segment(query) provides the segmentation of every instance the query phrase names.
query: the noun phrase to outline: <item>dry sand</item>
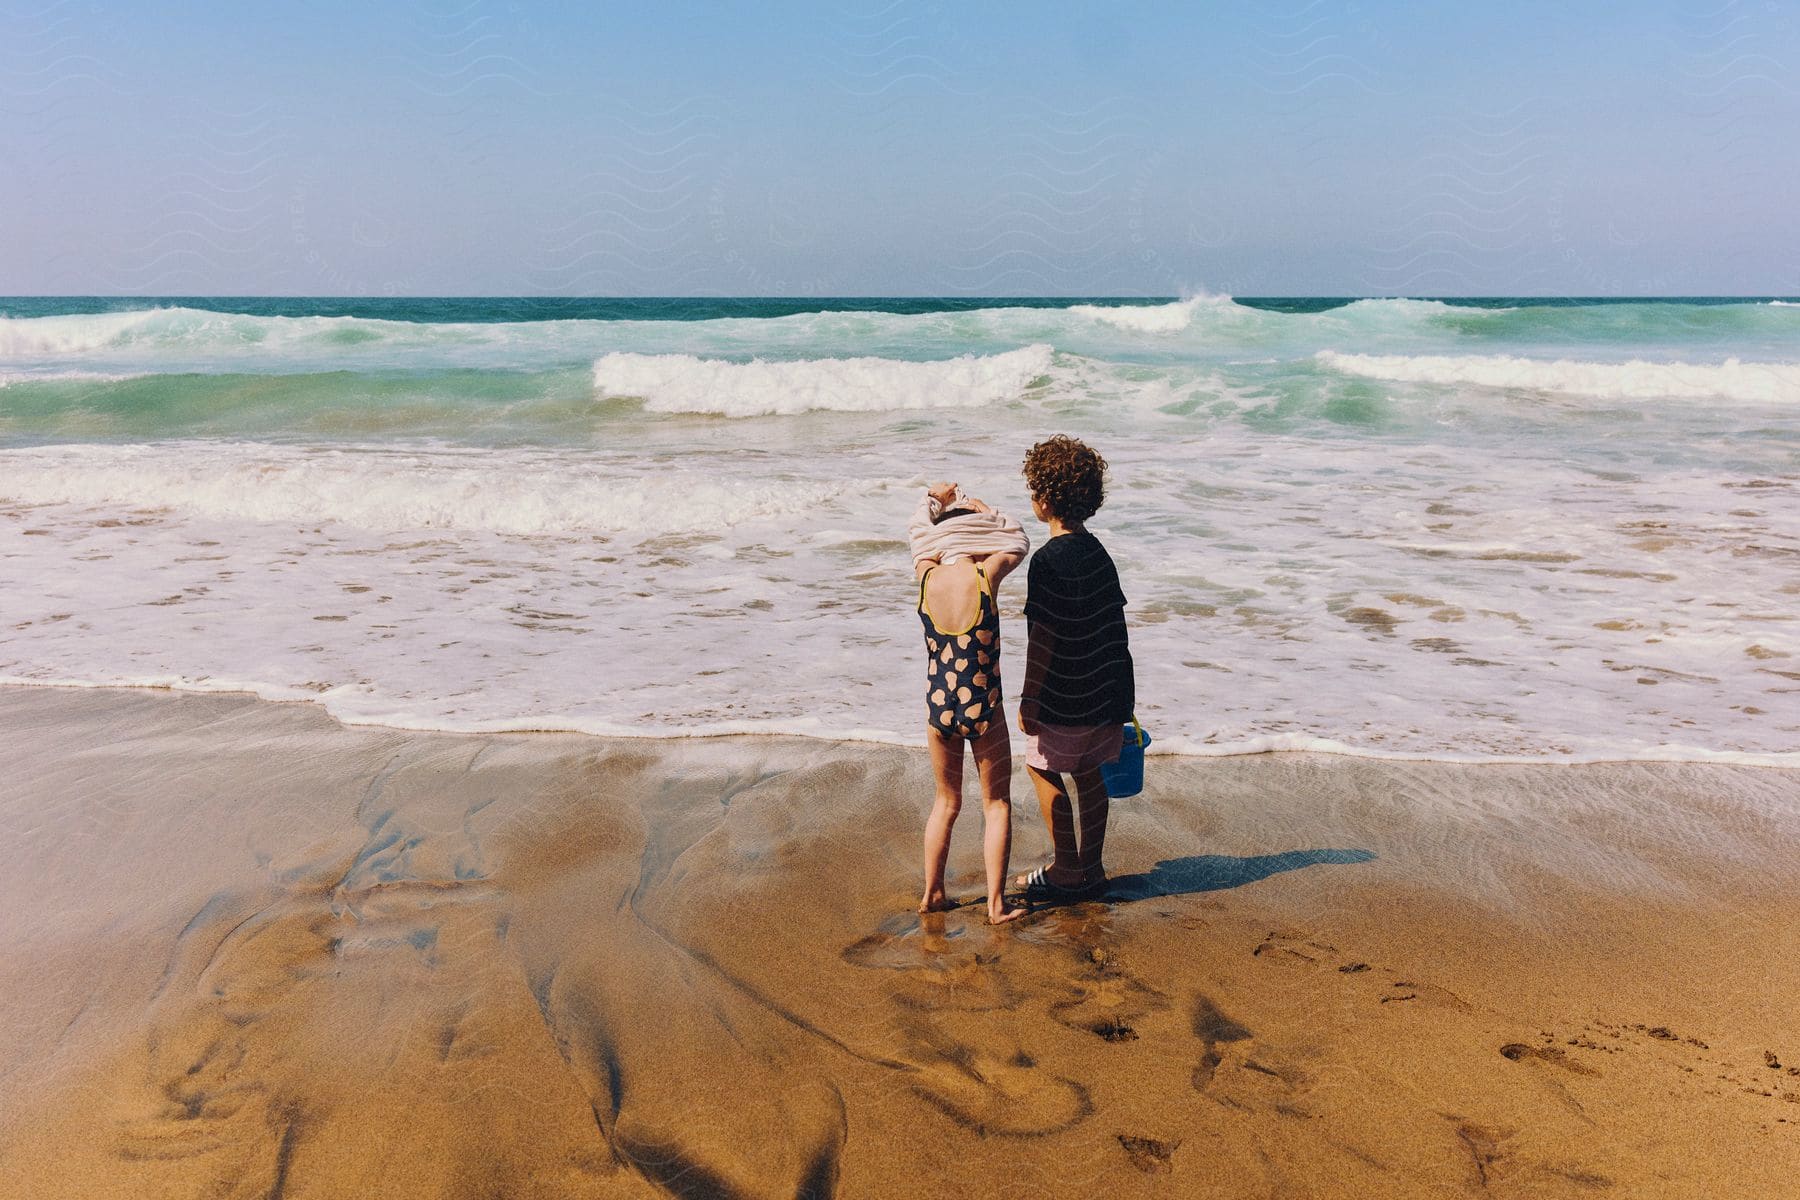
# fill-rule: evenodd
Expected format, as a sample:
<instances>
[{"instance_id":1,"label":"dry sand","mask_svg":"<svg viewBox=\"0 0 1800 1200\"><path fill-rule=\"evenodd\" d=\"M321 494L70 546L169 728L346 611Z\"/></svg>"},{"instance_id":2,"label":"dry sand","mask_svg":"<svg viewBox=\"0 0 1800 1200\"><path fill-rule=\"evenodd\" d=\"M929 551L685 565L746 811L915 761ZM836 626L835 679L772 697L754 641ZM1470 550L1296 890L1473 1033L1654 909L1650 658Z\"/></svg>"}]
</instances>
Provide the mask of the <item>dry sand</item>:
<instances>
[{"instance_id":1,"label":"dry sand","mask_svg":"<svg viewBox=\"0 0 1800 1200\"><path fill-rule=\"evenodd\" d=\"M922 921L912 914L929 775L920 751L790 740L614 741L560 735L476 737L341 728L317 710L232 696L0 689L0 1198L208 1197L965 1196L1800 1196L1799 775L1701 766L1471 767L1292 755L1153 762L1151 789L1114 807L1112 900L1043 910L1001 931L981 922L975 805L964 813L951 864L960 910ZM1021 803L1016 863L1040 859L1044 834Z\"/></svg>"}]
</instances>

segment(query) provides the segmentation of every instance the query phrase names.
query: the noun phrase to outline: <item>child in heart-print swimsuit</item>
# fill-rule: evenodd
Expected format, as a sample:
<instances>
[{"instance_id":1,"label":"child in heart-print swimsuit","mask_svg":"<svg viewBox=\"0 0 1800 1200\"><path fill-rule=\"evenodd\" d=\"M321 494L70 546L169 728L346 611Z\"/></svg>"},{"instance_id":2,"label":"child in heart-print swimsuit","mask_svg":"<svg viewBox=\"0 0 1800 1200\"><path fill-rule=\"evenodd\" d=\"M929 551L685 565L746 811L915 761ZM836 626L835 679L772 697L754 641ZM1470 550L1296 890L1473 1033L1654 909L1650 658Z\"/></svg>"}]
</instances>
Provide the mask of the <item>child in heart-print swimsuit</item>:
<instances>
[{"instance_id":1,"label":"child in heart-print swimsuit","mask_svg":"<svg viewBox=\"0 0 1800 1200\"><path fill-rule=\"evenodd\" d=\"M961 631L941 629L929 611L925 593L933 567L926 567L920 579L919 614L924 627L927 656L927 690L928 724L935 733L976 741L995 719L1004 721L999 663L999 612L981 561L973 566L978 578L978 613L974 623Z\"/></svg>"},{"instance_id":2,"label":"child in heart-print swimsuit","mask_svg":"<svg viewBox=\"0 0 1800 1200\"><path fill-rule=\"evenodd\" d=\"M916 602L927 650L927 736L936 782L935 799L924 834L925 891L918 910L937 913L956 906L947 897L944 880L952 827L960 811L965 746L972 748L983 795L983 849L989 922L998 923L1022 916L1025 910L1007 905L1003 895L1010 849L1010 736L1002 708L998 586L1023 559L1023 534L991 508L948 484L937 486L920 509L930 515L912 529L918 590ZM1002 521L1011 526L1010 534L997 528ZM970 516L964 528L951 524Z\"/></svg>"}]
</instances>

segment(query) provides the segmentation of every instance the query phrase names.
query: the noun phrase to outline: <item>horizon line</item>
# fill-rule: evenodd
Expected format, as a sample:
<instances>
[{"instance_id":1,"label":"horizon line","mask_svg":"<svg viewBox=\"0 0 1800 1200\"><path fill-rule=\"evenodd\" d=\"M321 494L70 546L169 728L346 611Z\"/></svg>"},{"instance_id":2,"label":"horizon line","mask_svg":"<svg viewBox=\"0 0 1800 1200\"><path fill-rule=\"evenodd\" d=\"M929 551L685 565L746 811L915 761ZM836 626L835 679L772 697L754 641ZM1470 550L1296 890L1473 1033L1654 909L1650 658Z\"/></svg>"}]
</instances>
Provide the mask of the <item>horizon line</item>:
<instances>
[{"instance_id":1,"label":"horizon line","mask_svg":"<svg viewBox=\"0 0 1800 1200\"><path fill-rule=\"evenodd\" d=\"M1261 293L1184 295L1170 294L1064 293L1047 294L999 293L988 295L928 293L849 293L806 295L758 294L614 294L568 295L531 293L256 293L252 292L166 293L45 292L0 294L0 301L75 299L131 300L525 300L579 302L643 300L670 301L778 301L790 303L841 300L925 300L969 303L996 300L1096 300L1183 303L1195 300L1243 301L1308 300L1577 300L1585 301L1800 300L1800 293L1574 293L1552 292L1437 293Z\"/></svg>"}]
</instances>

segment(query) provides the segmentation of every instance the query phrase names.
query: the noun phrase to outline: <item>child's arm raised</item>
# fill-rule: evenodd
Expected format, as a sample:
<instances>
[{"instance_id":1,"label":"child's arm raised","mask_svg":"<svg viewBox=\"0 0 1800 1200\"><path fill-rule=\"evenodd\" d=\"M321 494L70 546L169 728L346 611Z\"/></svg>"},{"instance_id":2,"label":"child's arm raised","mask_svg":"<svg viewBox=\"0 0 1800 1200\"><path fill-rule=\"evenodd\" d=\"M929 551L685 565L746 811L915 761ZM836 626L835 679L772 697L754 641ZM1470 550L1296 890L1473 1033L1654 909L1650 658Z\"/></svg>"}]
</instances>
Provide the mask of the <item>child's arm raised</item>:
<instances>
[{"instance_id":1,"label":"child's arm raised","mask_svg":"<svg viewBox=\"0 0 1800 1200\"><path fill-rule=\"evenodd\" d=\"M1023 562L1023 555L1011 551L989 555L982 562L982 567L988 578L992 588L997 589L1002 581Z\"/></svg>"}]
</instances>

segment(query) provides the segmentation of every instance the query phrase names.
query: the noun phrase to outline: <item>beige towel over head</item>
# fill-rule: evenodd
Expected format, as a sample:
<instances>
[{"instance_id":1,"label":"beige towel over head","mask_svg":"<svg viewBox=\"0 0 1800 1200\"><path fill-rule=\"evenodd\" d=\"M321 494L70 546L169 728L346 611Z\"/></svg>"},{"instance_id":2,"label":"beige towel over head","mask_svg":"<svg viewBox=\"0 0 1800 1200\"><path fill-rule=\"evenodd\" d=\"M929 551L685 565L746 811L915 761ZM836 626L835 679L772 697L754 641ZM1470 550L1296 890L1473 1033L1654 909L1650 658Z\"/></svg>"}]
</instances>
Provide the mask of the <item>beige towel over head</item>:
<instances>
[{"instance_id":1,"label":"beige towel over head","mask_svg":"<svg viewBox=\"0 0 1800 1200\"><path fill-rule=\"evenodd\" d=\"M915 565L929 557L948 562L961 557L980 554L1017 553L1022 557L1030 551L1030 542L1018 522L1000 511L955 513L956 507L965 498L960 489L947 509L956 515L943 516L944 507L929 493L921 499L910 520L908 528L910 550Z\"/></svg>"}]
</instances>

